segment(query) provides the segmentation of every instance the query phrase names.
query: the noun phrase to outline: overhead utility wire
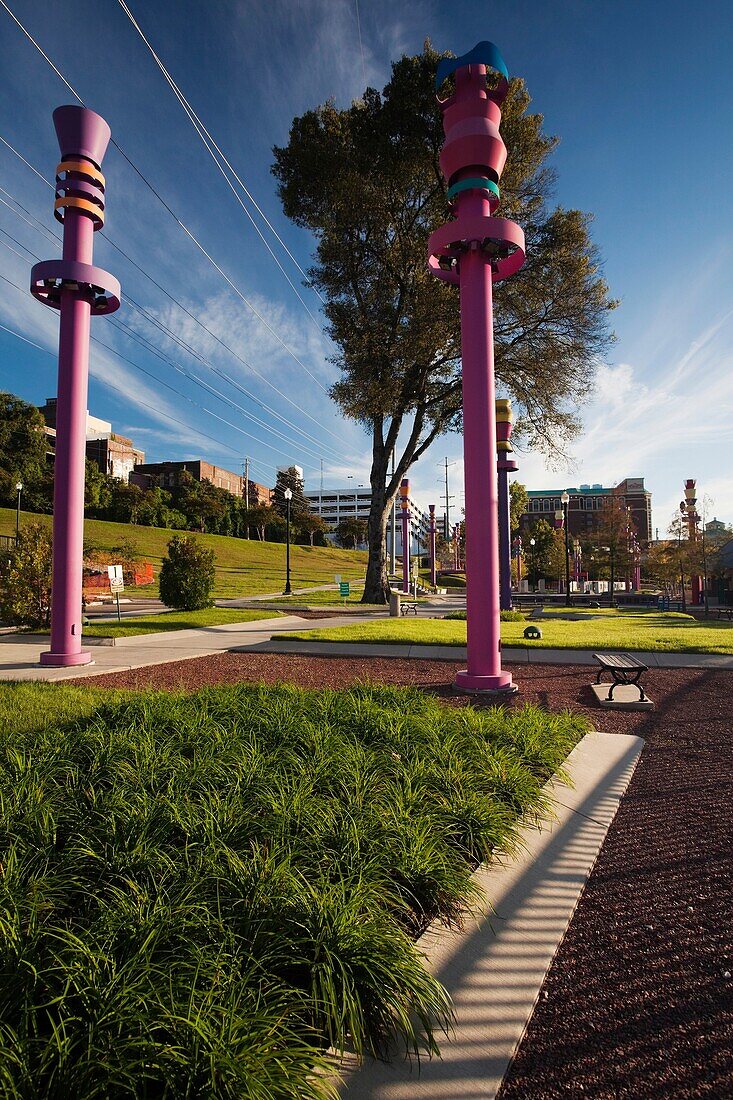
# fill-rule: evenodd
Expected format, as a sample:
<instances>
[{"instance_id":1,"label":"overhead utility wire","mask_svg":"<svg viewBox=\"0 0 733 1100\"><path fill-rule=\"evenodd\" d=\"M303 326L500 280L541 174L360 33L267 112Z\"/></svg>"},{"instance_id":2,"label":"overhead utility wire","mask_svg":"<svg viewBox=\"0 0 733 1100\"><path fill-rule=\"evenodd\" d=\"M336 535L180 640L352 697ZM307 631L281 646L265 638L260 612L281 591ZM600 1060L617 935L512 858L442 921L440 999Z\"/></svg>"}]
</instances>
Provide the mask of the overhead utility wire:
<instances>
[{"instance_id":1,"label":"overhead utility wire","mask_svg":"<svg viewBox=\"0 0 733 1100\"><path fill-rule=\"evenodd\" d=\"M149 180L120 147L113 137L111 143L163 206L177 224L227 283L234 292L255 315L284 349L316 383L325 393L327 390L272 327L218 264L195 236L178 217ZM8 13L24 34L56 73L82 106L84 102L78 93L62 75L38 43L17 18L4 0L0 0L0 4Z\"/></svg>"},{"instance_id":2,"label":"overhead utility wire","mask_svg":"<svg viewBox=\"0 0 733 1100\"><path fill-rule=\"evenodd\" d=\"M148 377L177 395L190 404L225 424L241 434L275 452L283 455L287 458L291 458L291 453L283 451L269 443L255 436L186 395L135 362L98 338L91 336L91 341L108 351L121 360ZM22 294L27 292L12 280L1 274L0 278ZM107 385L109 384L105 378L102 384ZM126 393L129 401L129 393L125 391L119 391ZM316 470L316 467L308 467L308 469ZM148 405L149 408L155 408Z\"/></svg>"},{"instance_id":3,"label":"overhead utility wire","mask_svg":"<svg viewBox=\"0 0 733 1100\"><path fill-rule=\"evenodd\" d=\"M341 438L291 399L208 327L193 313L158 282L120 246L116 243L112 237L105 233L103 240L109 244L142 274L175 305L248 370L256 376L302 415L318 426L322 431L336 439L340 444ZM282 416L269 406L263 405L261 401L234 379L219 370L219 375L280 421L307 438L314 439L296 425ZM9 142L0 136L0 141L42 180L51 190L56 190ZM39 220L34 218L40 228L57 241L61 241L59 237L49 231ZM12 196L12 201L32 217L29 211ZM333 450L332 446L319 442L319 446ZM174 339L178 339L167 329L168 334ZM128 294L126 300L132 302ZM340 459L346 457L339 454Z\"/></svg>"},{"instance_id":4,"label":"overhead utility wire","mask_svg":"<svg viewBox=\"0 0 733 1100\"><path fill-rule=\"evenodd\" d=\"M240 451L205 433L165 413L139 398L135 399L141 406L151 410L158 416L187 429L200 437L216 443L218 447L240 457ZM19 333L5 326L0 324L0 328L24 342L30 344L45 354L56 357L56 353L30 341ZM109 381L105 381L105 385L119 393L129 398L129 392ZM10 283L5 277L0 274L0 279Z\"/></svg>"},{"instance_id":5,"label":"overhead utility wire","mask_svg":"<svg viewBox=\"0 0 733 1100\"><path fill-rule=\"evenodd\" d=\"M313 314L285 269L233 184L221 162L224 162L240 184L245 193L263 217L261 210L212 137L152 46L124 1L118 1L149 51L160 71L173 92L235 198L314 325L322 333L322 326ZM285 247L282 240L278 237L281 244ZM320 385L319 379L313 379Z\"/></svg>"},{"instance_id":6,"label":"overhead utility wire","mask_svg":"<svg viewBox=\"0 0 733 1100\"><path fill-rule=\"evenodd\" d=\"M234 385L260 407L309 440L320 449L316 454L300 441L290 438L253 415L239 404L195 376L188 373L171 359L163 355L157 348L116 319L111 320L111 324L125 329L131 338L145 344L150 351L184 375L282 440L320 459L322 451L330 451L337 459L344 460L344 456L262 404L253 394L210 363L193 348L127 295L124 304L142 315L148 322L153 324L219 377ZM29 219L23 216L0 196L0 201L32 228L43 231L54 241L60 244L60 237L48 230L9 193L0 186L0 191L29 214ZM40 260L39 256L0 227L2 232L34 258ZM20 259L24 258L11 249Z\"/></svg>"},{"instance_id":7,"label":"overhead utility wire","mask_svg":"<svg viewBox=\"0 0 733 1100\"><path fill-rule=\"evenodd\" d=\"M268 218L197 114L149 42L124 0L119 0L120 4L156 62L160 70L176 95L184 109L204 140L202 133L229 170L266 225L305 280L307 284L323 303L324 299ZM256 229L256 224L247 210L243 207Z\"/></svg>"},{"instance_id":8,"label":"overhead utility wire","mask_svg":"<svg viewBox=\"0 0 733 1100\"><path fill-rule=\"evenodd\" d=\"M317 458L321 455L300 443L295 444L293 440L252 414L242 406L186 369L162 352L128 325L117 318L110 318L110 324L116 328L129 338L134 340L184 377L193 382L220 400L284 442Z\"/></svg>"}]
</instances>

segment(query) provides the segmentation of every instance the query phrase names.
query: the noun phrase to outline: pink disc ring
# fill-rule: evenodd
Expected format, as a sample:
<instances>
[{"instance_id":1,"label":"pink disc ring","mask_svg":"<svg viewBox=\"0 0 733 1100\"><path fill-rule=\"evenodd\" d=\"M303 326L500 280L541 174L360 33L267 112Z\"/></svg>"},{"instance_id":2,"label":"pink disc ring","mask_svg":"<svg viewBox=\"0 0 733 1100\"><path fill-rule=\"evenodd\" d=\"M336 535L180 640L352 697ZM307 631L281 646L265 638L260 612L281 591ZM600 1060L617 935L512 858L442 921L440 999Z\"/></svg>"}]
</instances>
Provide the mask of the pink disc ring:
<instances>
[{"instance_id":1,"label":"pink disc ring","mask_svg":"<svg viewBox=\"0 0 733 1100\"><path fill-rule=\"evenodd\" d=\"M32 269L30 289L33 296L43 303L55 308L60 308L62 291L67 290L75 292L81 297L89 297L92 315L100 315L112 313L119 308L121 299L121 290L119 281L109 273L98 267L72 260L49 260L35 264Z\"/></svg>"},{"instance_id":2,"label":"pink disc ring","mask_svg":"<svg viewBox=\"0 0 733 1100\"><path fill-rule=\"evenodd\" d=\"M460 257L472 243L477 242L490 259L492 270L492 282L498 282L512 275L522 267L526 256L524 232L517 224L508 219L479 215L464 215L454 221L447 223L430 235L428 243L428 265L432 273L444 281L459 284L459 265Z\"/></svg>"}]
</instances>

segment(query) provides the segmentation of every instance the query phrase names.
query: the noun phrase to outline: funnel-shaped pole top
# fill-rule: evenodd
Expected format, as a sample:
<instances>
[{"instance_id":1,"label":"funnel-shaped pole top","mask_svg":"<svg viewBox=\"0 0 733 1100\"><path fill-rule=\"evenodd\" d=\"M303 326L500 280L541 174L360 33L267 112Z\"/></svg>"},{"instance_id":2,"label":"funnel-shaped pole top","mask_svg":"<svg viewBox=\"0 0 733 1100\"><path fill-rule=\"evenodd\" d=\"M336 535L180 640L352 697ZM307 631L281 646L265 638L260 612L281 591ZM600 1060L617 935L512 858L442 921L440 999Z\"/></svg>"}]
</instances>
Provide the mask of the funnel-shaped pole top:
<instances>
[{"instance_id":1,"label":"funnel-shaped pole top","mask_svg":"<svg viewBox=\"0 0 733 1100\"><path fill-rule=\"evenodd\" d=\"M65 105L57 108L53 113L53 118L61 153L62 160L67 157L81 156L91 161L100 169L111 135L110 128L103 118L89 109L74 105Z\"/></svg>"}]
</instances>

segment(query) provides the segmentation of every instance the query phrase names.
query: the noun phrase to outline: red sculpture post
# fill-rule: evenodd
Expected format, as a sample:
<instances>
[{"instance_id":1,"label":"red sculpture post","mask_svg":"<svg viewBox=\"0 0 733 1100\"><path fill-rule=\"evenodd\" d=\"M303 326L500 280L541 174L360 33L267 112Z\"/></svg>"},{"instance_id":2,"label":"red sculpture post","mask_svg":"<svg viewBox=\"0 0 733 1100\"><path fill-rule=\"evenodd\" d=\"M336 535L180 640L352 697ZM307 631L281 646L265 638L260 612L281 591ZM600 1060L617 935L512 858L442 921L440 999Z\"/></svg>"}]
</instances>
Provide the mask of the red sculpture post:
<instances>
[{"instance_id":1,"label":"red sculpture post","mask_svg":"<svg viewBox=\"0 0 733 1100\"><path fill-rule=\"evenodd\" d=\"M467 669L457 673L455 687L461 691L503 694L517 690L510 673L501 668L498 502L497 495L495 393L493 342L492 283L517 272L524 260L524 233L514 222L493 216L499 201L499 181L508 153L499 132L502 104L508 89L508 71L495 45L483 41L465 56L440 61L436 77L437 89L454 72L456 93L440 103L446 137L440 160L455 218L431 235L428 248L430 270L439 278L460 285L462 349L467 599ZM492 88L487 85L487 67L498 73L499 80Z\"/></svg>"},{"instance_id":2,"label":"red sculpture post","mask_svg":"<svg viewBox=\"0 0 733 1100\"><path fill-rule=\"evenodd\" d=\"M41 654L41 664L56 666L75 666L91 662L91 653L82 650L82 585L86 428L90 326L90 317L115 311L120 305L120 285L114 277L93 265L93 233L104 224L105 182L100 166L110 138L109 126L100 116L85 108L67 105L56 109L53 116L62 159L56 170L56 197L53 214L64 226L62 260L37 263L31 271L31 293L41 302L60 310L60 322L54 491L52 604L51 613L51 650Z\"/></svg>"}]
</instances>

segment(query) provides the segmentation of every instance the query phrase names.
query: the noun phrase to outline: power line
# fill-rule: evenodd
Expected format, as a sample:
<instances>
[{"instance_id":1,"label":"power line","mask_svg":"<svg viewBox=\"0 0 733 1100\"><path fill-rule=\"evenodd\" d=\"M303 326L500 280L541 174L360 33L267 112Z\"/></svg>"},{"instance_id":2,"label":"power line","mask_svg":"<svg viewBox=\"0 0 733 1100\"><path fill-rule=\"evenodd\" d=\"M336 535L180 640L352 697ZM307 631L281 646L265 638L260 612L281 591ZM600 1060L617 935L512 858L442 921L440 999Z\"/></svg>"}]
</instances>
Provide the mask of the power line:
<instances>
[{"instance_id":1,"label":"power line","mask_svg":"<svg viewBox=\"0 0 733 1100\"><path fill-rule=\"evenodd\" d=\"M329 435L341 442L339 437L291 399L210 329L193 313L159 283L119 245L108 234L101 238L108 243L141 273L162 293L226 351L300 413ZM281 415L274 408L265 405L253 394L234 379L202 358L200 354L155 318L148 314L148 319L223 379L238 389L261 408L293 430L344 460L349 461L347 457L338 452L331 446L320 441ZM62 239L53 233L12 195L0 188L12 201L29 215L36 227L58 242ZM52 185L8 142L0 136L0 141L53 190ZM141 309L127 294L126 299L134 308Z\"/></svg>"},{"instance_id":2,"label":"power line","mask_svg":"<svg viewBox=\"0 0 733 1100\"><path fill-rule=\"evenodd\" d=\"M172 392L190 404L225 424L241 434L275 452L283 455L287 458L292 458L291 453L283 451L258 437L253 435L180 391L100 339L92 336L91 341L100 346L154 381ZM24 289L0 273L0 278L23 294L27 293ZM129 392L120 390L122 392L129 398ZM105 378L104 385L109 384ZM306 467L313 470L317 467ZM150 409L154 406L145 405ZM8 329L14 335L18 334ZM111 386L114 390L119 388Z\"/></svg>"},{"instance_id":3,"label":"power line","mask_svg":"<svg viewBox=\"0 0 733 1100\"><path fill-rule=\"evenodd\" d=\"M234 186L222 164L224 162L260 215L306 279L305 273L285 245L223 153L191 105L151 44L124 0L117 0L147 48L160 71L182 107L216 166L261 240L318 331L322 331L320 323L313 315ZM320 385L319 380L313 379Z\"/></svg>"},{"instance_id":4,"label":"power line","mask_svg":"<svg viewBox=\"0 0 733 1100\"><path fill-rule=\"evenodd\" d=\"M113 137L110 142L163 206L181 229L217 271L235 293L269 331L275 339L294 360L316 383L326 393L325 388L259 312L188 228L175 213L153 185L122 149ZM0 4L8 13L16 24L83 107L83 100L69 82L62 75L38 43L15 15L4 0L0 0Z\"/></svg>"}]
</instances>

